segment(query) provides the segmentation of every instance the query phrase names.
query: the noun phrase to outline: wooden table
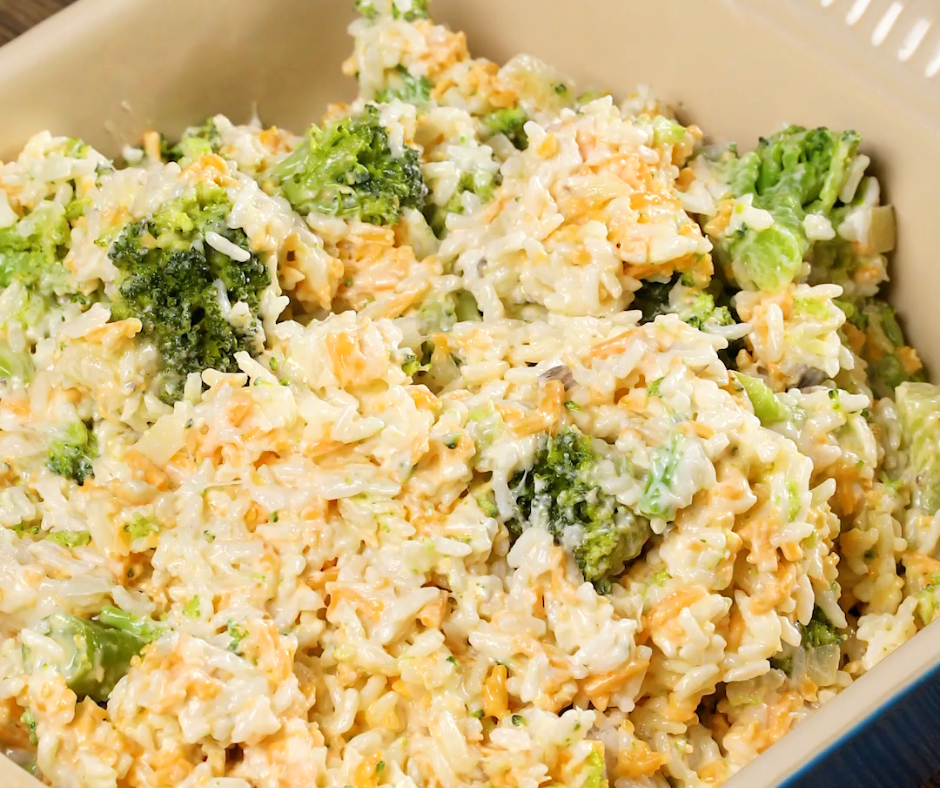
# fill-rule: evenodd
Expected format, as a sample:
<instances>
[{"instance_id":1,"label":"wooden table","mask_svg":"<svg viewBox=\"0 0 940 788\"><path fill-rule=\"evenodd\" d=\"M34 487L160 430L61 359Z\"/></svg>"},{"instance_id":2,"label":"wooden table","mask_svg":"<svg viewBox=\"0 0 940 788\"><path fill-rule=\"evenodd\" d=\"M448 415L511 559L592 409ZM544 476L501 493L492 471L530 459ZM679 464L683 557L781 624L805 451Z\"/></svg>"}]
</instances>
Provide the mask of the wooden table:
<instances>
[{"instance_id":1,"label":"wooden table","mask_svg":"<svg viewBox=\"0 0 940 788\"><path fill-rule=\"evenodd\" d=\"M0 46L57 11L75 0L0 0Z\"/></svg>"},{"instance_id":2,"label":"wooden table","mask_svg":"<svg viewBox=\"0 0 940 788\"><path fill-rule=\"evenodd\" d=\"M75 1L73 0L0 0L0 46L57 11ZM940 788L940 773L927 783L923 788Z\"/></svg>"}]
</instances>

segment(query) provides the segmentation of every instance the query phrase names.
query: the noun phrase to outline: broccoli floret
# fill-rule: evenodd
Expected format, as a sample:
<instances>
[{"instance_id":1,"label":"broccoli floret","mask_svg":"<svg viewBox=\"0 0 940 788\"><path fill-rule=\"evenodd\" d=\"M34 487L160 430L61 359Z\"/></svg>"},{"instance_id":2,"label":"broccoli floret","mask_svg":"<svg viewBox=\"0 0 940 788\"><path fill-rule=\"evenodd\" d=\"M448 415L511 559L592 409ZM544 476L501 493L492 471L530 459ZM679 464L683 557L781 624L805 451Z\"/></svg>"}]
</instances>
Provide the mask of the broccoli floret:
<instances>
[{"instance_id":1,"label":"broccoli floret","mask_svg":"<svg viewBox=\"0 0 940 788\"><path fill-rule=\"evenodd\" d=\"M377 19L379 15L379 11L376 7L374 0L355 0L354 6L354 11L370 21Z\"/></svg>"},{"instance_id":2,"label":"broccoli floret","mask_svg":"<svg viewBox=\"0 0 940 788\"><path fill-rule=\"evenodd\" d=\"M418 151L406 145L401 156L394 156L390 148L388 133L380 123L378 108L369 104L362 113L326 124L323 129L312 126L304 143L268 173L279 185L284 196L298 212L305 215L313 211L342 218L355 217L372 224L389 225L397 223L404 208L422 208L427 191L421 172Z\"/></svg>"},{"instance_id":3,"label":"broccoli floret","mask_svg":"<svg viewBox=\"0 0 940 788\"><path fill-rule=\"evenodd\" d=\"M610 578L620 573L626 563L639 555L651 532L648 521L635 515L612 496L599 489L596 477L596 467L601 458L595 446L598 442L570 427L556 436L543 438L531 468L515 474L510 484L515 500L516 514L506 525L512 538L518 537L525 528L535 526L546 527L560 543L566 546L574 543L573 554L586 580L606 588Z\"/></svg>"},{"instance_id":4,"label":"broccoli floret","mask_svg":"<svg viewBox=\"0 0 940 788\"><path fill-rule=\"evenodd\" d=\"M915 481L912 485L912 505L932 516L940 507L940 449L937 442L938 429L940 425L940 387L924 382L906 382L897 389L897 405L903 445L908 450L910 470Z\"/></svg>"},{"instance_id":5,"label":"broccoli floret","mask_svg":"<svg viewBox=\"0 0 940 788\"><path fill-rule=\"evenodd\" d=\"M429 0L357 0L354 4L354 10L370 21L375 21L381 16L390 14L393 19L401 19L409 22L429 18Z\"/></svg>"},{"instance_id":6,"label":"broccoli floret","mask_svg":"<svg viewBox=\"0 0 940 788\"><path fill-rule=\"evenodd\" d=\"M868 365L867 373L871 387L876 397L891 397L900 384L910 381L917 382L925 380L925 374L919 358L914 350L907 345L894 309L886 303L877 299L872 299L848 317L849 323L864 333L864 341L860 354Z\"/></svg>"},{"instance_id":7,"label":"broccoli floret","mask_svg":"<svg viewBox=\"0 0 940 788\"><path fill-rule=\"evenodd\" d=\"M97 455L97 442L94 435L83 422L75 422L69 426L63 436L52 441L49 448L46 464L49 469L57 474L74 480L80 486L86 478L93 475L92 461Z\"/></svg>"},{"instance_id":8,"label":"broccoli floret","mask_svg":"<svg viewBox=\"0 0 940 788\"><path fill-rule=\"evenodd\" d=\"M496 188L501 184L501 176L498 171L491 175L481 172L476 175L465 171L461 176L457 188L448 202L443 207L429 202L425 209L425 217L430 227L437 237L442 238L446 230L446 218L449 213L463 214L464 210L462 195L466 192L470 192L476 195L484 204L493 198Z\"/></svg>"},{"instance_id":9,"label":"broccoli floret","mask_svg":"<svg viewBox=\"0 0 940 788\"><path fill-rule=\"evenodd\" d=\"M638 510L645 516L651 518L671 519L675 515L676 507L674 499L674 491L679 471L688 443L688 437L677 433L672 433L667 441L650 452L648 472L642 494L638 504Z\"/></svg>"},{"instance_id":10,"label":"broccoli floret","mask_svg":"<svg viewBox=\"0 0 940 788\"><path fill-rule=\"evenodd\" d=\"M885 267L884 254L893 250L896 242L896 225L893 207L880 204L880 188L875 177L868 176L861 179L850 202L846 204L838 204L827 216L831 227L838 233L844 224L852 240L837 233L832 239L815 241L806 259L811 265L808 284L836 284L843 287L845 301L854 302L860 299L861 291L866 291L871 285L871 273Z\"/></svg>"},{"instance_id":11,"label":"broccoli floret","mask_svg":"<svg viewBox=\"0 0 940 788\"><path fill-rule=\"evenodd\" d=\"M73 158L85 158L92 148L80 138L71 137L67 139L66 148L64 152L66 156Z\"/></svg>"},{"instance_id":12,"label":"broccoli floret","mask_svg":"<svg viewBox=\"0 0 940 788\"><path fill-rule=\"evenodd\" d=\"M644 281L642 286L634 293L634 297L628 309L641 311L643 323L650 322L660 315L670 313L669 297L672 290L679 281L678 275L666 282L662 282L651 280Z\"/></svg>"},{"instance_id":13,"label":"broccoli floret","mask_svg":"<svg viewBox=\"0 0 940 788\"><path fill-rule=\"evenodd\" d=\"M424 76L415 76L402 66L397 66L389 75L386 80L386 86L376 92L375 100L379 102L389 102L396 99L413 104L426 104L430 99L430 93L433 86L430 80Z\"/></svg>"},{"instance_id":14,"label":"broccoli floret","mask_svg":"<svg viewBox=\"0 0 940 788\"><path fill-rule=\"evenodd\" d=\"M70 244L70 227L65 207L57 203L47 202L42 204L11 227L0 229L0 288L6 288L16 281L23 287L28 297L23 313L18 316L25 323L34 322L51 298L69 294L67 271L63 263Z\"/></svg>"},{"instance_id":15,"label":"broccoli floret","mask_svg":"<svg viewBox=\"0 0 940 788\"><path fill-rule=\"evenodd\" d=\"M730 197L752 196L754 208L769 212L772 222L768 227L741 224L734 229L717 232L716 251L730 278L742 287L772 292L782 289L799 273L805 256L812 246L803 225L804 218L811 212L826 217L831 214L861 140L853 130L835 134L826 128L808 129L792 126L760 142L756 150L740 157L732 146L713 165L714 173L727 183Z\"/></svg>"},{"instance_id":16,"label":"broccoli floret","mask_svg":"<svg viewBox=\"0 0 940 788\"><path fill-rule=\"evenodd\" d=\"M478 452L484 451L495 443L502 434L504 426L503 419L490 401L484 404L471 408L468 412L467 430L474 441ZM487 492L487 499L495 507L495 500L490 499ZM481 502L481 507L491 516L497 516L488 512Z\"/></svg>"},{"instance_id":17,"label":"broccoli floret","mask_svg":"<svg viewBox=\"0 0 940 788\"><path fill-rule=\"evenodd\" d=\"M496 110L484 116L481 120L484 132L487 137L501 134L507 137L518 150L525 150L528 146L528 139L523 127L528 119L526 112L519 107Z\"/></svg>"},{"instance_id":18,"label":"broccoli floret","mask_svg":"<svg viewBox=\"0 0 940 788\"><path fill-rule=\"evenodd\" d=\"M355 0L354 7L355 12L367 19L373 21L379 17L379 11L376 7L374 0Z\"/></svg>"},{"instance_id":19,"label":"broccoli floret","mask_svg":"<svg viewBox=\"0 0 940 788\"><path fill-rule=\"evenodd\" d=\"M54 666L79 698L89 697L100 703L106 702L114 686L129 670L133 658L139 655L144 647L158 635L156 622L151 622L146 626L132 619L136 618L114 608L106 608L96 622L61 612L54 613L46 621L49 635L62 649L62 662Z\"/></svg>"},{"instance_id":20,"label":"broccoli floret","mask_svg":"<svg viewBox=\"0 0 940 788\"><path fill-rule=\"evenodd\" d=\"M714 297L709 292L702 292L697 294L687 308L680 311L679 316L687 324L700 330L704 330L708 325L719 326L735 325L735 321L728 308L724 306L716 306Z\"/></svg>"},{"instance_id":21,"label":"broccoli floret","mask_svg":"<svg viewBox=\"0 0 940 788\"><path fill-rule=\"evenodd\" d=\"M162 396L169 402L179 398L187 374L211 368L226 372L236 371L235 353L256 350L257 315L261 293L272 282L268 270L256 254L250 252L245 232L224 225L231 205L225 192L217 186L201 184L190 193L162 207L150 218L126 226L108 254L121 274L118 293L111 310L113 319L136 318L142 322L142 337L151 340L162 355ZM248 260L237 261L211 247L205 240L208 232L214 232L243 251ZM222 310L240 302L246 304L252 320L247 328L231 324Z\"/></svg>"},{"instance_id":22,"label":"broccoli floret","mask_svg":"<svg viewBox=\"0 0 940 788\"><path fill-rule=\"evenodd\" d=\"M34 371L32 356L26 351L14 352L7 342L0 340L0 380L11 382L17 380L23 383L27 383L31 381Z\"/></svg>"},{"instance_id":23,"label":"broccoli floret","mask_svg":"<svg viewBox=\"0 0 940 788\"><path fill-rule=\"evenodd\" d=\"M222 145L222 138L212 118L208 118L201 126L187 128L178 143L170 143L161 134L161 157L164 162L177 162L183 159L194 159L201 155L218 152Z\"/></svg>"},{"instance_id":24,"label":"broccoli floret","mask_svg":"<svg viewBox=\"0 0 940 788\"><path fill-rule=\"evenodd\" d=\"M917 612L924 625L930 624L935 619L940 608L940 574L934 574L919 579L920 588L915 587L912 594L918 601ZM907 579L910 584L910 572Z\"/></svg>"},{"instance_id":25,"label":"broccoli floret","mask_svg":"<svg viewBox=\"0 0 940 788\"><path fill-rule=\"evenodd\" d=\"M816 682L829 683L838 667L841 658L839 647L845 636L837 632L834 626L819 607L815 607L811 621L805 625L797 623L797 627L801 635L801 642L799 647L784 645L783 649L770 659L771 667L781 671L790 679L800 683L805 676Z\"/></svg>"},{"instance_id":26,"label":"broccoli floret","mask_svg":"<svg viewBox=\"0 0 940 788\"><path fill-rule=\"evenodd\" d=\"M406 6L406 2L393 2L393 17L397 18L401 18L407 21L414 21L420 19L427 19L429 16L429 0L410 0L410 7L402 11L401 6Z\"/></svg>"},{"instance_id":27,"label":"broccoli floret","mask_svg":"<svg viewBox=\"0 0 940 788\"><path fill-rule=\"evenodd\" d=\"M136 517L129 523L123 526L123 530L127 533L132 541L145 538L161 530L161 526L156 520L151 517L141 515Z\"/></svg>"},{"instance_id":28,"label":"broccoli floret","mask_svg":"<svg viewBox=\"0 0 940 788\"><path fill-rule=\"evenodd\" d=\"M789 677L792 675L794 666L794 657L792 653L789 653L783 656L770 658L770 663L771 667L782 671L785 675Z\"/></svg>"},{"instance_id":29,"label":"broccoli floret","mask_svg":"<svg viewBox=\"0 0 940 788\"><path fill-rule=\"evenodd\" d=\"M813 613L811 621L806 625L798 624L802 638L801 645L805 648L818 648L829 645L835 645L842 642L843 636L838 633L823 611L819 607L815 607Z\"/></svg>"},{"instance_id":30,"label":"broccoli floret","mask_svg":"<svg viewBox=\"0 0 940 788\"><path fill-rule=\"evenodd\" d=\"M477 322L482 318L475 298L471 292L462 289L448 294L439 301L428 301L421 305L418 315L420 329L423 336L430 336L437 333L450 331L457 322Z\"/></svg>"},{"instance_id":31,"label":"broccoli floret","mask_svg":"<svg viewBox=\"0 0 940 788\"><path fill-rule=\"evenodd\" d=\"M416 354L408 351L404 356L401 366L404 373L410 377L413 377L422 372L427 370L428 367L422 365L421 361Z\"/></svg>"},{"instance_id":32,"label":"broccoli floret","mask_svg":"<svg viewBox=\"0 0 940 788\"><path fill-rule=\"evenodd\" d=\"M668 282L661 282L653 280L647 281L634 293L634 298L628 309L641 311L642 315L641 323L652 322L658 315L675 314L689 325L700 330L723 326L734 325L737 321L728 301L725 305L718 305L716 297L727 300L720 288L720 284L717 279L712 280L707 290L700 290L691 286L691 275L675 274Z\"/></svg>"}]
</instances>

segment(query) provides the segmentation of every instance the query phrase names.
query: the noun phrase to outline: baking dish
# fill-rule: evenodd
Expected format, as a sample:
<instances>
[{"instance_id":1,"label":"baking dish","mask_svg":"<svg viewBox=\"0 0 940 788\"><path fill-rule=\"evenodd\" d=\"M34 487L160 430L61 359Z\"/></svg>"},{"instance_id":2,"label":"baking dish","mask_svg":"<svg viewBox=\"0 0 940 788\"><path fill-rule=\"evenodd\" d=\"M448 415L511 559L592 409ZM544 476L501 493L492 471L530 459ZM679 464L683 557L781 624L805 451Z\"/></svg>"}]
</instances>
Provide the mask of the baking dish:
<instances>
[{"instance_id":1,"label":"baking dish","mask_svg":"<svg viewBox=\"0 0 940 788\"><path fill-rule=\"evenodd\" d=\"M578 6L559 0L517 0L513 2L437 0L436 16L467 34L475 51L499 61L522 49L539 56L586 83L599 83L621 92L645 82L715 136L751 144L758 133L787 122L857 128L862 134L900 218L900 248L895 258L893 298L929 368L940 367L940 351L929 341L936 322L932 301L932 184L940 179L939 3L856 0L791 1L661 0L656 3L597 1ZM352 92L352 83L341 84L339 65L348 50L344 29L352 14L347 2L279 0L262 4L239 0L190 5L176 0L84 0L0 52L0 156L13 154L32 132L45 128L81 137L109 154L151 125L173 132L215 111L243 121L255 110L268 122L299 129L319 115L327 101ZM940 704L940 682L933 677L934 655L940 653L940 630L933 626L889 658L727 784L734 787L815 785L821 778L834 785L916 785L940 764L940 729L929 712Z\"/></svg>"}]
</instances>

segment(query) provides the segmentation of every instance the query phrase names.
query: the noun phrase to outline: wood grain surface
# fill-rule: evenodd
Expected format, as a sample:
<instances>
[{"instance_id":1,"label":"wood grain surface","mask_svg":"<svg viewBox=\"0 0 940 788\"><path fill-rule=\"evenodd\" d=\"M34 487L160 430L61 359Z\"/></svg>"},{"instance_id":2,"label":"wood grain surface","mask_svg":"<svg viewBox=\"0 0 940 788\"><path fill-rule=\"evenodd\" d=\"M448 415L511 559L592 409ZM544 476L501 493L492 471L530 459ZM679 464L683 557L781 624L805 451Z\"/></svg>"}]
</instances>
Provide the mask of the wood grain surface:
<instances>
[{"instance_id":1,"label":"wood grain surface","mask_svg":"<svg viewBox=\"0 0 940 788\"><path fill-rule=\"evenodd\" d=\"M0 0L0 45L4 44L75 0Z\"/></svg>"},{"instance_id":2,"label":"wood grain surface","mask_svg":"<svg viewBox=\"0 0 940 788\"><path fill-rule=\"evenodd\" d=\"M0 46L24 32L55 12L71 4L74 0L0 0ZM940 773L926 784L923 788L940 788ZM0 117L2 117L2 108L0 108Z\"/></svg>"}]
</instances>

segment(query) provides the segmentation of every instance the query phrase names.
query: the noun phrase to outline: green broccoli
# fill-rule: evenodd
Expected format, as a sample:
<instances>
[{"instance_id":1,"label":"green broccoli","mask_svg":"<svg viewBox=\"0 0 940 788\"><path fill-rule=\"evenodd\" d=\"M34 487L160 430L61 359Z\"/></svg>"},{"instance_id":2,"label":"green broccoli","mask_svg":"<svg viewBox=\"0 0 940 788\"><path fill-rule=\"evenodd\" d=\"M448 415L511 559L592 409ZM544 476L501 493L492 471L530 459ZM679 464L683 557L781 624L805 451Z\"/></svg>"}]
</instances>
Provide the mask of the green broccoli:
<instances>
[{"instance_id":1,"label":"green broccoli","mask_svg":"<svg viewBox=\"0 0 940 788\"><path fill-rule=\"evenodd\" d=\"M160 638L167 630L166 626L148 617L133 614L112 606L107 606L100 611L97 617L97 621L104 626L127 632L148 643Z\"/></svg>"},{"instance_id":2,"label":"green broccoli","mask_svg":"<svg viewBox=\"0 0 940 788\"><path fill-rule=\"evenodd\" d=\"M13 526L14 533L20 538L24 538L27 536L38 536L41 532L41 527L38 522L28 521L24 521Z\"/></svg>"},{"instance_id":3,"label":"green broccoli","mask_svg":"<svg viewBox=\"0 0 940 788\"><path fill-rule=\"evenodd\" d=\"M357 0L354 4L354 10L370 21L374 21L383 15L380 6L387 8L389 4L392 18L411 22L429 17L429 0Z\"/></svg>"},{"instance_id":4,"label":"green broccoli","mask_svg":"<svg viewBox=\"0 0 940 788\"><path fill-rule=\"evenodd\" d=\"M73 158L86 158L91 149L91 147L81 139L76 137L68 137L66 147L64 152L66 156Z\"/></svg>"},{"instance_id":5,"label":"green broccoli","mask_svg":"<svg viewBox=\"0 0 940 788\"><path fill-rule=\"evenodd\" d=\"M237 654L241 653L240 643L249 635L247 628L244 625L230 620L227 624L227 631L231 639L228 649Z\"/></svg>"},{"instance_id":6,"label":"green broccoli","mask_svg":"<svg viewBox=\"0 0 940 788\"><path fill-rule=\"evenodd\" d=\"M54 531L47 532L44 538L48 541L52 542L69 549L90 544L92 540L91 534L87 531Z\"/></svg>"},{"instance_id":7,"label":"green broccoli","mask_svg":"<svg viewBox=\"0 0 940 788\"><path fill-rule=\"evenodd\" d=\"M394 156L390 148L388 133L380 122L378 108L369 104L362 113L325 124L323 129L312 125L303 144L268 172L295 210L304 215L314 211L343 218L356 217L365 222L381 225L397 224L404 208L422 208L427 191L421 172L418 150L406 145L402 156Z\"/></svg>"},{"instance_id":8,"label":"green broccoli","mask_svg":"<svg viewBox=\"0 0 940 788\"><path fill-rule=\"evenodd\" d=\"M427 370L430 367L423 364L416 354L408 350L404 355L401 365L403 372L411 378Z\"/></svg>"},{"instance_id":9,"label":"green broccoli","mask_svg":"<svg viewBox=\"0 0 940 788\"><path fill-rule=\"evenodd\" d=\"M473 407L468 411L466 429L473 439L478 452L482 452L494 444L502 434L504 426L503 419L490 401ZM487 501L495 507L495 499L491 500L487 492ZM481 503L481 508L488 512L488 507ZM497 516L492 513L487 516Z\"/></svg>"},{"instance_id":10,"label":"green broccoli","mask_svg":"<svg viewBox=\"0 0 940 788\"><path fill-rule=\"evenodd\" d=\"M198 618L201 613L201 602L198 595L194 595L182 606L182 614L189 618Z\"/></svg>"},{"instance_id":11,"label":"green broccoli","mask_svg":"<svg viewBox=\"0 0 940 788\"><path fill-rule=\"evenodd\" d=\"M11 349L7 342L0 340L0 380L11 382L18 379L21 383L27 383L31 381L34 371L34 367L31 354L25 351L18 352Z\"/></svg>"},{"instance_id":12,"label":"green broccoli","mask_svg":"<svg viewBox=\"0 0 940 788\"><path fill-rule=\"evenodd\" d=\"M250 252L245 232L224 225L231 204L225 191L214 185L200 184L191 192L159 209L151 218L127 225L110 249L109 256L121 273L119 292L110 309L113 319L136 318L142 322L142 335L153 342L162 355L162 396L169 402L179 398L187 374L211 368L226 372L236 371L235 353L255 349L255 338L251 332L234 327L224 316L222 303L245 303L255 324L262 291L272 283L269 272L256 254ZM242 250L249 259L239 262L211 247L205 240L208 232L214 232Z\"/></svg>"},{"instance_id":13,"label":"green broccoli","mask_svg":"<svg viewBox=\"0 0 940 788\"><path fill-rule=\"evenodd\" d=\"M913 506L932 516L940 507L940 450L937 439L940 428L940 387L924 382L906 382L897 387L896 400L901 431L902 443L908 452L909 469L914 481L911 486Z\"/></svg>"},{"instance_id":14,"label":"green broccoli","mask_svg":"<svg viewBox=\"0 0 940 788\"><path fill-rule=\"evenodd\" d=\"M506 523L511 537L516 538L529 526L545 527L562 544L576 543L573 555L585 578L602 589L609 587L609 578L620 573L627 562L638 556L651 533L648 521L635 515L612 496L599 489L595 474L603 442L594 440L572 427L552 437L545 436L536 453L532 467L513 476L510 485L515 501L515 515Z\"/></svg>"},{"instance_id":15,"label":"green broccoli","mask_svg":"<svg viewBox=\"0 0 940 788\"><path fill-rule=\"evenodd\" d=\"M607 788L609 784L606 772L606 763L603 755L594 748L585 760L584 778L581 784L581 788Z\"/></svg>"},{"instance_id":16,"label":"green broccoli","mask_svg":"<svg viewBox=\"0 0 940 788\"><path fill-rule=\"evenodd\" d=\"M782 671L788 677L792 676L794 665L794 654L790 652L772 658L769 660L771 667Z\"/></svg>"},{"instance_id":17,"label":"green broccoli","mask_svg":"<svg viewBox=\"0 0 940 788\"><path fill-rule=\"evenodd\" d=\"M720 282L715 278L710 282L707 289L702 290L693 287L690 274L676 274L668 281L645 280L642 285L634 294L633 300L628 308L642 312L641 323L652 322L658 315L675 314L689 325L700 330L706 330L710 327L733 325L737 322L736 317L725 294L721 290ZM726 302L719 306L720 301Z\"/></svg>"},{"instance_id":18,"label":"green broccoli","mask_svg":"<svg viewBox=\"0 0 940 788\"><path fill-rule=\"evenodd\" d=\"M43 531L40 524L34 521L26 521L16 525L12 528L19 538L25 538L30 536L55 543L70 549L75 547L84 546L91 543L92 539L89 531Z\"/></svg>"},{"instance_id":19,"label":"green broccoli","mask_svg":"<svg viewBox=\"0 0 940 788\"><path fill-rule=\"evenodd\" d=\"M12 226L0 229L0 290L16 282L24 289L25 297L13 316L23 325L36 325L42 315L58 297L76 297L69 282L68 272L63 263L71 242L70 218L73 222L84 210L84 201L75 201L67 208L55 202L44 202Z\"/></svg>"},{"instance_id":20,"label":"green broccoli","mask_svg":"<svg viewBox=\"0 0 940 788\"><path fill-rule=\"evenodd\" d=\"M129 523L123 526L123 530L129 534L131 541L145 538L160 531L161 526L154 518L141 515L136 517Z\"/></svg>"},{"instance_id":21,"label":"green broccoli","mask_svg":"<svg viewBox=\"0 0 940 788\"><path fill-rule=\"evenodd\" d=\"M677 275L668 281L664 282L652 280L645 280L642 285L634 294L633 300L628 308L632 310L639 310L642 314L641 323L652 322L657 316L670 313L670 293L681 278Z\"/></svg>"},{"instance_id":22,"label":"green broccoli","mask_svg":"<svg viewBox=\"0 0 940 788\"><path fill-rule=\"evenodd\" d=\"M430 80L424 76L413 76L404 66L399 66L390 72L386 80L386 85L376 92L375 98L376 102L389 102L397 99L412 104L426 104L430 99L430 93L433 86Z\"/></svg>"},{"instance_id":23,"label":"green broccoli","mask_svg":"<svg viewBox=\"0 0 940 788\"><path fill-rule=\"evenodd\" d=\"M893 307L878 299L871 299L854 307L847 320L851 325L863 332L864 338L860 354L868 365L867 373L870 385L876 397L891 397L900 384L908 381L919 382L925 380L925 374L917 353L907 345Z\"/></svg>"},{"instance_id":24,"label":"green broccoli","mask_svg":"<svg viewBox=\"0 0 940 788\"><path fill-rule=\"evenodd\" d=\"M20 722L27 728L29 736L29 742L34 745L38 743L38 738L36 733L37 723L33 714L27 708L20 717Z\"/></svg>"},{"instance_id":25,"label":"green broccoli","mask_svg":"<svg viewBox=\"0 0 940 788\"><path fill-rule=\"evenodd\" d=\"M185 130L180 140L176 143L171 143L161 136L161 157L164 162L177 162L183 159L190 160L209 153L217 153L222 145L222 138L211 116L201 126L191 127Z\"/></svg>"},{"instance_id":26,"label":"green broccoli","mask_svg":"<svg viewBox=\"0 0 940 788\"><path fill-rule=\"evenodd\" d=\"M706 330L710 326L725 326L734 325L736 321L728 306L716 306L715 298L710 292L702 291L695 294L690 303L679 310L678 316L689 325L700 330Z\"/></svg>"},{"instance_id":27,"label":"green broccoli","mask_svg":"<svg viewBox=\"0 0 940 788\"><path fill-rule=\"evenodd\" d=\"M773 292L783 288L798 275L812 244L805 231L803 221L807 214L816 213L828 218L832 214L861 138L852 130L836 134L825 128L807 129L797 126L791 126L767 139L761 139L756 150L739 157L735 147L730 147L712 166L714 173L728 185L729 196L736 198L752 194L754 207L769 212L772 222L769 227L757 228L744 224L732 230L721 230L715 239L717 255L731 278L742 287Z\"/></svg>"},{"instance_id":28,"label":"green broccoli","mask_svg":"<svg viewBox=\"0 0 940 788\"><path fill-rule=\"evenodd\" d=\"M457 322L477 322L481 320L481 315L475 298L471 292L462 289L446 295L439 301L427 301L423 303L418 312L419 327L423 336L429 336L436 333L450 331Z\"/></svg>"},{"instance_id":29,"label":"green broccoli","mask_svg":"<svg viewBox=\"0 0 940 788\"><path fill-rule=\"evenodd\" d=\"M375 0L355 0L354 7L354 11L362 16L366 19L372 21L376 20L381 15L375 4Z\"/></svg>"},{"instance_id":30,"label":"green broccoli","mask_svg":"<svg viewBox=\"0 0 940 788\"><path fill-rule=\"evenodd\" d=\"M757 377L740 373L735 377L746 393L752 405L755 414L764 426L788 420L791 414L788 407L782 403L764 381Z\"/></svg>"},{"instance_id":31,"label":"green broccoli","mask_svg":"<svg viewBox=\"0 0 940 788\"><path fill-rule=\"evenodd\" d=\"M866 216L864 237L855 242L839 235L827 240L820 240L813 244L807 257L810 267L809 284L838 284L844 288L844 300L855 303L859 296L859 290L867 290L871 282L871 273L885 267L884 254L894 249L896 241L896 226L893 207L880 204L880 189L875 177L865 176L860 182L851 201L846 204L840 204L831 211L828 217L832 228L836 230L854 214L861 212ZM849 226L858 233L859 228L850 222Z\"/></svg>"},{"instance_id":32,"label":"green broccoli","mask_svg":"<svg viewBox=\"0 0 940 788\"><path fill-rule=\"evenodd\" d=\"M65 659L61 665L56 666L68 685L80 699L88 697L99 703L106 702L115 685L128 670L131 662L153 638L153 632L144 633L125 630L99 621L86 620L67 613L58 612L46 619L49 637L61 646L65 654Z\"/></svg>"},{"instance_id":33,"label":"green broccoli","mask_svg":"<svg viewBox=\"0 0 940 788\"><path fill-rule=\"evenodd\" d=\"M781 671L788 677L799 682L806 676L811 680L828 683L838 666L840 659L840 651L838 647L844 639L844 635L840 634L819 607L815 606L811 621L805 625L797 623L797 627L801 635L801 643L799 647L784 645L783 649L770 659L770 666Z\"/></svg>"},{"instance_id":34,"label":"green broccoli","mask_svg":"<svg viewBox=\"0 0 940 788\"><path fill-rule=\"evenodd\" d=\"M521 107L516 107L496 110L482 117L481 121L485 138L501 134L507 137L518 150L526 150L528 146L528 139L523 127L528 119L526 112Z\"/></svg>"},{"instance_id":35,"label":"green broccoli","mask_svg":"<svg viewBox=\"0 0 940 788\"><path fill-rule=\"evenodd\" d=\"M650 518L671 519L676 514L672 497L679 470L689 439L684 435L674 432L667 441L650 452L649 467L643 491L638 504L638 511L643 515Z\"/></svg>"},{"instance_id":36,"label":"green broccoli","mask_svg":"<svg viewBox=\"0 0 940 788\"><path fill-rule=\"evenodd\" d=\"M442 238L446 231L446 216L452 213L463 214L464 210L462 196L466 191L477 195L483 203L487 202L493 198L496 188L501 184L501 176L498 171L492 174L479 172L475 175L465 171L461 176L454 194L445 205L440 206L430 202L426 205L424 214L427 221L432 230L438 238Z\"/></svg>"},{"instance_id":37,"label":"green broccoli","mask_svg":"<svg viewBox=\"0 0 940 788\"><path fill-rule=\"evenodd\" d=\"M804 648L818 648L829 645L836 645L842 642L843 636L838 633L823 611L819 607L815 607L813 613L811 621L806 625L798 624L802 639L801 643Z\"/></svg>"},{"instance_id":38,"label":"green broccoli","mask_svg":"<svg viewBox=\"0 0 940 788\"><path fill-rule=\"evenodd\" d=\"M918 601L917 613L924 625L930 624L935 619L940 608L940 574L933 574L920 579L919 585L923 586L919 588L915 587L912 594ZM910 583L911 576L909 572L906 580Z\"/></svg>"},{"instance_id":39,"label":"green broccoli","mask_svg":"<svg viewBox=\"0 0 940 788\"><path fill-rule=\"evenodd\" d=\"M64 435L52 441L49 448L46 465L54 473L74 480L80 486L86 478L93 475L92 463L97 454L97 442L93 433L84 423L77 421L67 427Z\"/></svg>"},{"instance_id":40,"label":"green broccoli","mask_svg":"<svg viewBox=\"0 0 940 788\"><path fill-rule=\"evenodd\" d=\"M656 115L649 120L653 130L653 146L675 145L681 142L685 139L687 132L686 127L676 121L661 115Z\"/></svg>"}]
</instances>

